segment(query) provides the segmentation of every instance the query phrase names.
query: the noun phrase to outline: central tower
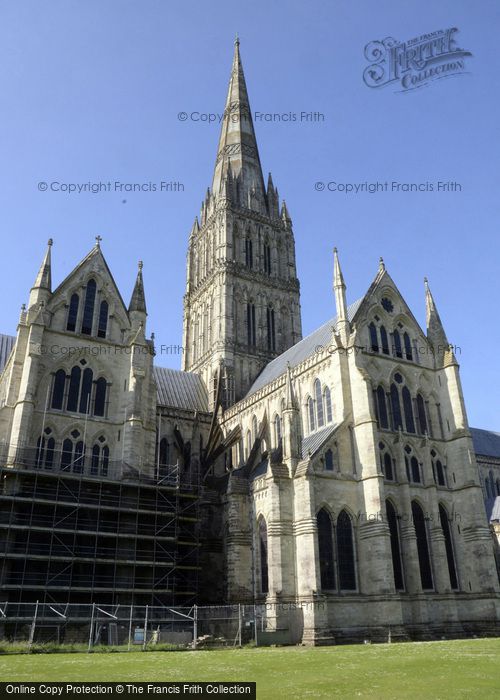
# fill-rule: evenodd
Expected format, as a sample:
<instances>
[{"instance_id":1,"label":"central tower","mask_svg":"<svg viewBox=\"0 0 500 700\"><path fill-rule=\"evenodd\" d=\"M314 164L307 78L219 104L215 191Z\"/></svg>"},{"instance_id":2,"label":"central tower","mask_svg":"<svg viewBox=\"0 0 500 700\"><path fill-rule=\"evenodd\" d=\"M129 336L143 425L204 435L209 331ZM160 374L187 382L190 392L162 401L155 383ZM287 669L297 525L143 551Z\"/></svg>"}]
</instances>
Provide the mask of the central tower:
<instances>
[{"instance_id":1,"label":"central tower","mask_svg":"<svg viewBox=\"0 0 500 700\"><path fill-rule=\"evenodd\" d=\"M201 374L209 390L213 406L215 385L222 371L223 403L228 406L243 397L263 367L273 359L301 339L300 291L296 271L294 239L291 220L284 200L280 208L278 193L270 174L265 187L238 43L236 39L232 68L212 184L202 204L200 219L196 218L189 236L186 291L184 299L183 342L183 369Z\"/></svg>"}]
</instances>

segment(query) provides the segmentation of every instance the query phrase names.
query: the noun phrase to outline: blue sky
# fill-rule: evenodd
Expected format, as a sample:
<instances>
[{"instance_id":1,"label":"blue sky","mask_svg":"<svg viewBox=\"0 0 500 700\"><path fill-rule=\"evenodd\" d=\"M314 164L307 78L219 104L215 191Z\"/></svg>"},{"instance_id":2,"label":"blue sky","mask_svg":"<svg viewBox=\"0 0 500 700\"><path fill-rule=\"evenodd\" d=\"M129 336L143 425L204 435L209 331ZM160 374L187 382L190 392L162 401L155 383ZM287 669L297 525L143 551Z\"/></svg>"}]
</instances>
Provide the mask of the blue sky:
<instances>
[{"instance_id":1,"label":"blue sky","mask_svg":"<svg viewBox=\"0 0 500 700\"><path fill-rule=\"evenodd\" d=\"M143 259L150 328L160 345L180 344L187 238L212 174L220 125L178 118L178 112L221 113L224 105L235 33L240 33L242 58L253 112L278 113L317 111L325 115L323 122L259 122L255 125L265 177L269 170L293 218L302 291L303 331L308 333L334 314L331 248L338 245L350 302L363 295L375 275L380 255L421 325L425 322L423 278L427 274L451 343L460 346L459 360L470 422L475 426L500 430L498 402L500 387L496 350L500 345L500 328L494 306L500 297L498 225L500 141L498 31L500 27L500 5L493 0L472 3L453 0L431 3L356 0L297 2L167 2L159 0L0 0L0 105L3 127L0 133L0 200L3 271L0 281L0 331L14 334L21 303L25 301L49 237L53 237L54 282L60 281L92 247L96 233L103 237L102 248L125 300L130 297L138 259ZM364 47L368 42L391 36L402 41L448 27L458 27L457 44L472 53L465 75L434 81L424 88L400 94L391 86L372 90L363 83ZM453 180L461 184L462 192L350 194L314 190L315 182L433 182ZM37 190L39 181L69 183L100 182L182 182L183 192L71 194ZM158 363L178 367L181 357L162 355Z\"/></svg>"}]
</instances>

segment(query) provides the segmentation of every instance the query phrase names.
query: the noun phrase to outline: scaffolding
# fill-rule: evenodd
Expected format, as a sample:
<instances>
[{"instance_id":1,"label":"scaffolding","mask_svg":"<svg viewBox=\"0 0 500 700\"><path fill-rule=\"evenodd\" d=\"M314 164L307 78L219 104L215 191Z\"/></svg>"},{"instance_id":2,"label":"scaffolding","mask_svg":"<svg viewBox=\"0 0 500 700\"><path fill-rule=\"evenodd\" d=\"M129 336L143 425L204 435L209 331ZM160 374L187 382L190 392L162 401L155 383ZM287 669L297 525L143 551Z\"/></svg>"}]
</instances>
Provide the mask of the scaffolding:
<instances>
[{"instance_id":1,"label":"scaffolding","mask_svg":"<svg viewBox=\"0 0 500 700\"><path fill-rule=\"evenodd\" d=\"M10 603L38 602L56 605L94 603L101 605L184 606L196 603L199 566L199 515L200 483L185 482L178 465L166 465L153 477L124 463L110 461L106 466L106 474L89 473L84 462L74 463L64 472L54 466L62 462L56 453L48 469L40 463L39 450L25 447L13 451L4 446L0 453L0 597Z\"/></svg>"}]
</instances>

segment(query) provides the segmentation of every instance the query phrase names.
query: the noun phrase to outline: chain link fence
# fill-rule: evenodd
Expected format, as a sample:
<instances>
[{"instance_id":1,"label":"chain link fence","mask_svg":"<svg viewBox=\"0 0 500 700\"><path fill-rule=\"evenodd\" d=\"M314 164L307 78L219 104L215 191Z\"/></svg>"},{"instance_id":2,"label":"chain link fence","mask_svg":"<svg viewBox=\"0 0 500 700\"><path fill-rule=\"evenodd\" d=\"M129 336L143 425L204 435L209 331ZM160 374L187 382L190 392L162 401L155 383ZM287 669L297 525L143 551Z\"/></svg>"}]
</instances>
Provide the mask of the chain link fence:
<instances>
[{"instance_id":1,"label":"chain link fence","mask_svg":"<svg viewBox=\"0 0 500 700\"><path fill-rule=\"evenodd\" d=\"M106 648L126 651L176 649L195 649L217 647L240 647L246 645L294 644L301 640L300 610L289 606L241 604L218 606L169 607L122 605L28 603L5 602L0 604L0 651L12 647L29 652L41 648L66 647L89 652Z\"/></svg>"}]
</instances>

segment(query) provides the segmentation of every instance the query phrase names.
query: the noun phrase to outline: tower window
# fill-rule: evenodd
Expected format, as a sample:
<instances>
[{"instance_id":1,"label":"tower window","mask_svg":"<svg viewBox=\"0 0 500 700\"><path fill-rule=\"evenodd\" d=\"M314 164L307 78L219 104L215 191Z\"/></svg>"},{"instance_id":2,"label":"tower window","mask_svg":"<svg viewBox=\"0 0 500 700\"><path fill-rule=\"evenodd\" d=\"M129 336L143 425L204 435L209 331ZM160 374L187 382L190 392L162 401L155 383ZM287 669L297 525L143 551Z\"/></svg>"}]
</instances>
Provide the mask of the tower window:
<instances>
[{"instance_id":1,"label":"tower window","mask_svg":"<svg viewBox=\"0 0 500 700\"><path fill-rule=\"evenodd\" d=\"M271 273L271 250L270 245L266 243L263 250L264 256L264 270L269 276Z\"/></svg>"},{"instance_id":2,"label":"tower window","mask_svg":"<svg viewBox=\"0 0 500 700\"><path fill-rule=\"evenodd\" d=\"M407 387L405 386L402 391L403 404L405 417L406 429L407 433L415 433L415 426L413 414L413 409L411 396L409 391Z\"/></svg>"},{"instance_id":3,"label":"tower window","mask_svg":"<svg viewBox=\"0 0 500 700\"><path fill-rule=\"evenodd\" d=\"M275 327L275 313L273 307L267 307L267 332L268 350L275 352L276 348Z\"/></svg>"},{"instance_id":4,"label":"tower window","mask_svg":"<svg viewBox=\"0 0 500 700\"><path fill-rule=\"evenodd\" d=\"M370 342L372 352L378 352L379 350L377 330L375 325L372 321L369 326Z\"/></svg>"},{"instance_id":5,"label":"tower window","mask_svg":"<svg viewBox=\"0 0 500 700\"><path fill-rule=\"evenodd\" d=\"M247 303L247 337L248 345L254 347L256 346L256 324L255 305L252 303Z\"/></svg>"},{"instance_id":6,"label":"tower window","mask_svg":"<svg viewBox=\"0 0 500 700\"><path fill-rule=\"evenodd\" d=\"M252 269L253 267L253 246L251 238L245 238L245 263L247 268Z\"/></svg>"}]
</instances>

